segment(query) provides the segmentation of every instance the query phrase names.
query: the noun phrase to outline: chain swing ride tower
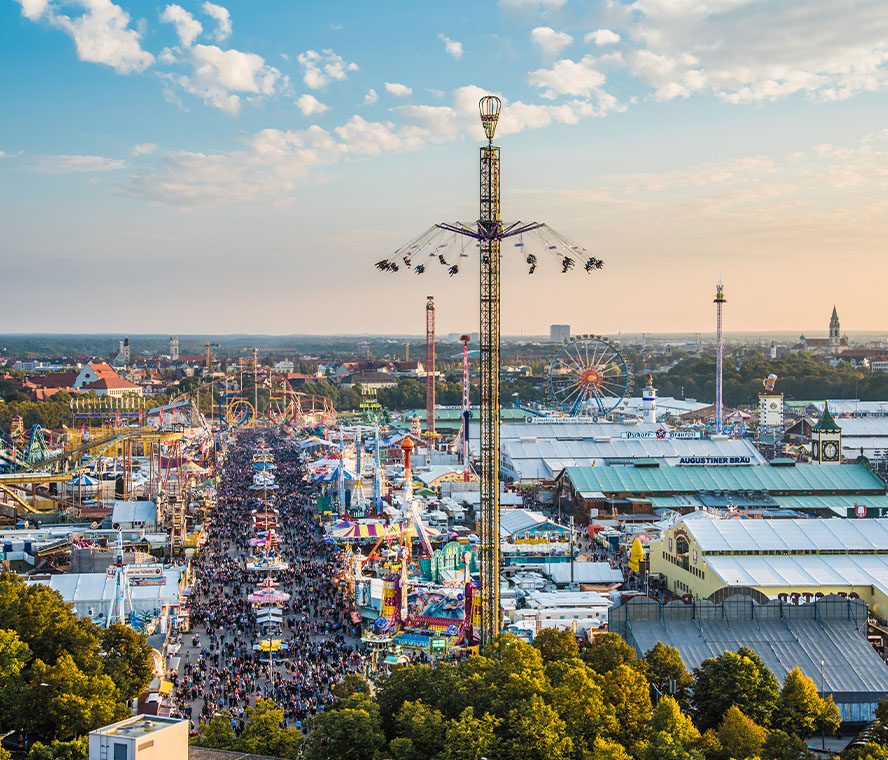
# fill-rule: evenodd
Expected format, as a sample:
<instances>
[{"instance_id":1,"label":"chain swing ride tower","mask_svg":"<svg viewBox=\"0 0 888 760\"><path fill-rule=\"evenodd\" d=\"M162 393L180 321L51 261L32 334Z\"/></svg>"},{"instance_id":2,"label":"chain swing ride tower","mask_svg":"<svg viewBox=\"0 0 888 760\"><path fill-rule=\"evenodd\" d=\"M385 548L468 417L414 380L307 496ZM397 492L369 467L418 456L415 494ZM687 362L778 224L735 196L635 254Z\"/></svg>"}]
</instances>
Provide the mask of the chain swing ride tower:
<instances>
[{"instance_id":1,"label":"chain swing ride tower","mask_svg":"<svg viewBox=\"0 0 888 760\"><path fill-rule=\"evenodd\" d=\"M476 223L444 222L436 224L395 251L392 257L376 262L377 269L386 272L399 272L401 265L419 275L426 273L427 261L436 259L453 276L459 273L462 258L468 257L466 239L472 240L480 251L480 477L481 497L479 517L481 542L479 549L481 584L481 627L471 635L485 652L501 631L499 583L500 557L499 530L499 422L500 400L499 374L500 358L500 270L502 241L509 239L524 253L529 275L534 273L538 263L537 250L558 260L563 274L574 268L578 257L583 257L585 271L589 273L602 267L602 261L543 223L517 221L503 224L500 213L500 150L493 142L501 108L501 100L489 94L479 101L480 118L488 143L480 148L480 214ZM454 264L453 253L458 257Z\"/></svg>"}]
</instances>

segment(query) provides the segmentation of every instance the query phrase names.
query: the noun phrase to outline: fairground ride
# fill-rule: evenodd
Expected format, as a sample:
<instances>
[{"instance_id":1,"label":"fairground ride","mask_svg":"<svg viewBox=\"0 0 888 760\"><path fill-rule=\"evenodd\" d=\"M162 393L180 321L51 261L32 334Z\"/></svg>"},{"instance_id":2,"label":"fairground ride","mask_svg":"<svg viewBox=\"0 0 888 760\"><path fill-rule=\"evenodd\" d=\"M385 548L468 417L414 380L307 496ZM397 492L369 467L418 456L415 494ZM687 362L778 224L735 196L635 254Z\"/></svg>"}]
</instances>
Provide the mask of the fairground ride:
<instances>
[{"instance_id":1,"label":"fairground ride","mask_svg":"<svg viewBox=\"0 0 888 760\"><path fill-rule=\"evenodd\" d=\"M572 416L604 417L614 411L630 393L633 381L631 369L623 355L613 343L601 336L583 335L565 342L552 361L549 371L549 390L554 401L563 413Z\"/></svg>"},{"instance_id":2,"label":"fairground ride","mask_svg":"<svg viewBox=\"0 0 888 760\"><path fill-rule=\"evenodd\" d=\"M293 391L286 376L269 368L257 367L254 371L243 373L231 373L208 381L172 399L171 404L189 397L208 421L212 421L222 427L234 428L253 427L308 429L330 426L336 423L336 411L330 399L324 396Z\"/></svg>"},{"instance_id":3,"label":"fairground ride","mask_svg":"<svg viewBox=\"0 0 888 760\"><path fill-rule=\"evenodd\" d=\"M481 646L484 651L500 632L499 568L500 562L499 529L500 287L501 243L511 240L525 258L529 274L534 274L541 255L549 255L557 261L563 274L580 266L588 273L601 268L602 261L543 223L535 222L503 222L500 213L500 149L492 144L501 109L501 100L488 94L479 101L480 118L488 143L480 149L480 214L476 223L444 222L434 225L376 264L379 271L396 272L403 267L421 275L436 262L452 276L458 274L468 255L467 248L477 247L480 252L480 427L481 501L480 506Z\"/></svg>"}]
</instances>

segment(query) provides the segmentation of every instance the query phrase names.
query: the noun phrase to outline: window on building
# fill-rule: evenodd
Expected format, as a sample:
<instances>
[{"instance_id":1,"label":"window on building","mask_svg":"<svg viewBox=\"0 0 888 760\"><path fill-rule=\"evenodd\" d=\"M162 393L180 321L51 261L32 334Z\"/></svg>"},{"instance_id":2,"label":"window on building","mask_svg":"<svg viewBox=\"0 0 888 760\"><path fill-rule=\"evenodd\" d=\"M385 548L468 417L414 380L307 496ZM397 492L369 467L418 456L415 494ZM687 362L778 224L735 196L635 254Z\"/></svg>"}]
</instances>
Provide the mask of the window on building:
<instances>
[{"instance_id":1,"label":"window on building","mask_svg":"<svg viewBox=\"0 0 888 760\"><path fill-rule=\"evenodd\" d=\"M689 544L686 538L682 536L678 536L676 540L676 554L680 565L684 570L688 570L690 565L689 560Z\"/></svg>"},{"instance_id":2,"label":"window on building","mask_svg":"<svg viewBox=\"0 0 888 760\"><path fill-rule=\"evenodd\" d=\"M126 743L116 742L113 745L113 760L128 760L128 746Z\"/></svg>"}]
</instances>

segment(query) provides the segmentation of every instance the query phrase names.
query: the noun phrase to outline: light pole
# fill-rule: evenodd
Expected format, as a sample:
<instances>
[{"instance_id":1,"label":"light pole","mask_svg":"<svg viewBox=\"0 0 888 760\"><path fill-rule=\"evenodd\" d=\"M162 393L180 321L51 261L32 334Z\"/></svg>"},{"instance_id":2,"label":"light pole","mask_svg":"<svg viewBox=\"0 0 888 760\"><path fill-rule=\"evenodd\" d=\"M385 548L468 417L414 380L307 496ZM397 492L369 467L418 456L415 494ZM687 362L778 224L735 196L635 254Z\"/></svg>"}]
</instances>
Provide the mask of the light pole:
<instances>
[{"instance_id":1,"label":"light pole","mask_svg":"<svg viewBox=\"0 0 888 760\"><path fill-rule=\"evenodd\" d=\"M825 694L824 689L824 675L823 677L824 660L820 660L820 695L822 700ZM825 749L825 726L822 722L821 726L822 738L822 749L826 750Z\"/></svg>"}]
</instances>

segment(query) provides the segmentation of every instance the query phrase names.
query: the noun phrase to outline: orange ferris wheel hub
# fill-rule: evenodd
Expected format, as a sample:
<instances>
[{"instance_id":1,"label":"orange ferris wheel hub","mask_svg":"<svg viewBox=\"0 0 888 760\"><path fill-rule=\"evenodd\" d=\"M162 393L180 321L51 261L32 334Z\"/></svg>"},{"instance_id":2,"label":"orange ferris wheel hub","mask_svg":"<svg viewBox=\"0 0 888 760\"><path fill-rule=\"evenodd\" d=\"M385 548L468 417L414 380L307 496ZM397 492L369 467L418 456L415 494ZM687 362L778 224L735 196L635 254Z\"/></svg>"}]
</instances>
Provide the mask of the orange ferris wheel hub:
<instances>
[{"instance_id":1,"label":"orange ferris wheel hub","mask_svg":"<svg viewBox=\"0 0 888 760\"><path fill-rule=\"evenodd\" d=\"M596 385L600 384L602 378L599 372L593 368L585 368L580 374L580 382L587 386Z\"/></svg>"}]
</instances>

